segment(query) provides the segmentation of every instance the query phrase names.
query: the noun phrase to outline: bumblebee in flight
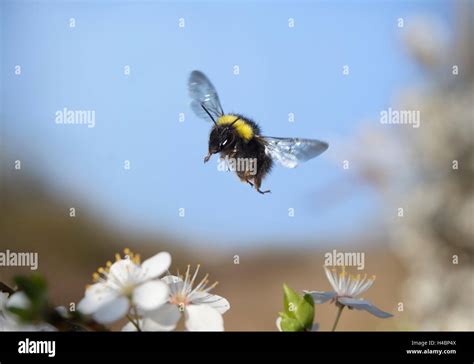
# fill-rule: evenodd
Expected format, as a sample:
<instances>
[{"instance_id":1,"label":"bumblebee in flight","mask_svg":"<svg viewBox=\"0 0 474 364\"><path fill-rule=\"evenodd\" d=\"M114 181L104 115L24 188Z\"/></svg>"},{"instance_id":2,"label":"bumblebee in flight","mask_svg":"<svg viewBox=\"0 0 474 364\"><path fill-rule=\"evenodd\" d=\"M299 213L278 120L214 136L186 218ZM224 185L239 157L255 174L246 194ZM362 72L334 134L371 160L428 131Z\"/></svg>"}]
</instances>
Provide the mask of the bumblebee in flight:
<instances>
[{"instance_id":1,"label":"bumblebee in flight","mask_svg":"<svg viewBox=\"0 0 474 364\"><path fill-rule=\"evenodd\" d=\"M288 168L295 168L299 163L307 161L321 154L328 148L328 144L319 140L299 138L282 138L262 136L259 126L253 121L237 113L225 114L220 103L218 95L210 80L201 71L192 71L188 83L189 93L192 99L191 107L197 116L213 123L209 138L208 153L203 160L207 163L213 154L220 153L222 159L243 161L250 160L256 161L256 168L249 168L250 164L241 163L239 168L235 169L237 175L242 181L249 184L262 194L270 192L270 190L261 191L261 184L264 177L270 172L274 161Z\"/></svg>"}]
</instances>

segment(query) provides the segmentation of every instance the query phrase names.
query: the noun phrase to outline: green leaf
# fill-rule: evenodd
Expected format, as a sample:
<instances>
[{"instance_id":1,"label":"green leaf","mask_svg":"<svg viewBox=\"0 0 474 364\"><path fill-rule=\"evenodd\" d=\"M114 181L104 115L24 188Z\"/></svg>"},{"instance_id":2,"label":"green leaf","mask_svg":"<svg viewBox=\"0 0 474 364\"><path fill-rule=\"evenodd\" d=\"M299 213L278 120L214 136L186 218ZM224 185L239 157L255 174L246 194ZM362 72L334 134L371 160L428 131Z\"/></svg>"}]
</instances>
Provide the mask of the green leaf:
<instances>
[{"instance_id":1,"label":"green leaf","mask_svg":"<svg viewBox=\"0 0 474 364\"><path fill-rule=\"evenodd\" d=\"M283 332L297 332L304 331L304 328L298 320L291 318L282 318L280 325Z\"/></svg>"},{"instance_id":2,"label":"green leaf","mask_svg":"<svg viewBox=\"0 0 474 364\"><path fill-rule=\"evenodd\" d=\"M295 291L290 288L285 284L283 285L284 295L284 311L288 316L292 318L296 318L295 311L297 306L301 300L301 298Z\"/></svg>"},{"instance_id":3,"label":"green leaf","mask_svg":"<svg viewBox=\"0 0 474 364\"><path fill-rule=\"evenodd\" d=\"M33 318L32 311L28 309L24 309L16 307L10 307L9 306L8 311L18 316L19 319L24 322L29 322L33 320Z\"/></svg>"},{"instance_id":4,"label":"green leaf","mask_svg":"<svg viewBox=\"0 0 474 364\"><path fill-rule=\"evenodd\" d=\"M13 279L18 287L18 291L22 291L27 297L30 302L30 307L23 309L12 307L8 309L10 311L16 314L25 321L29 321L41 319L45 314L48 309L48 298L47 285L45 279L39 275L33 275L28 277L24 276L18 276Z\"/></svg>"},{"instance_id":5,"label":"green leaf","mask_svg":"<svg viewBox=\"0 0 474 364\"><path fill-rule=\"evenodd\" d=\"M43 301L47 298L47 284L45 280L42 276L36 274L28 277L24 276L18 276L13 279L18 287L18 290L23 291L33 304Z\"/></svg>"},{"instance_id":6,"label":"green leaf","mask_svg":"<svg viewBox=\"0 0 474 364\"><path fill-rule=\"evenodd\" d=\"M311 330L313 324L314 318L314 302L312 296L308 294L305 294L298 308L297 313L297 318L306 330Z\"/></svg>"},{"instance_id":7,"label":"green leaf","mask_svg":"<svg viewBox=\"0 0 474 364\"><path fill-rule=\"evenodd\" d=\"M314 300L311 294L306 293L303 297L305 301L307 301L310 305L314 307Z\"/></svg>"},{"instance_id":8,"label":"green leaf","mask_svg":"<svg viewBox=\"0 0 474 364\"><path fill-rule=\"evenodd\" d=\"M296 331L311 330L314 318L314 303L312 297L307 294L303 297L290 288L285 284L283 285L284 295L284 313L280 313L282 320L281 326L283 331Z\"/></svg>"}]
</instances>

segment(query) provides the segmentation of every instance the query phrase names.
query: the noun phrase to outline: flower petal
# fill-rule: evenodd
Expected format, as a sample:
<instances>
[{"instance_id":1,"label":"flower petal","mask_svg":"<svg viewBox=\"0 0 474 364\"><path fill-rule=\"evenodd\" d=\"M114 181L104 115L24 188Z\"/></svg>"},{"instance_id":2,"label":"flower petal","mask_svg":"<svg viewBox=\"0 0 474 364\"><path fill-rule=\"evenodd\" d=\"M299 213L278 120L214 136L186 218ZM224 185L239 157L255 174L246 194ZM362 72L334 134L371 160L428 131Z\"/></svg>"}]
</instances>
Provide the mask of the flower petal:
<instances>
[{"instance_id":1,"label":"flower petal","mask_svg":"<svg viewBox=\"0 0 474 364\"><path fill-rule=\"evenodd\" d=\"M220 314L224 314L230 308L230 304L227 299L218 295L211 294L207 292L195 292L192 296L192 303L197 304L205 304L210 306L217 310Z\"/></svg>"},{"instance_id":2,"label":"flower petal","mask_svg":"<svg viewBox=\"0 0 474 364\"><path fill-rule=\"evenodd\" d=\"M164 330L162 326L159 325L151 319L145 318L143 319L138 320L138 324L141 331L145 332L146 331L152 332L157 331L171 331L175 328L168 329ZM138 331L136 327L132 322L129 322L123 326L121 330L121 331L128 332L136 332Z\"/></svg>"},{"instance_id":3,"label":"flower petal","mask_svg":"<svg viewBox=\"0 0 474 364\"><path fill-rule=\"evenodd\" d=\"M161 252L146 260L142 263L141 267L144 271L145 277L147 279L151 279L156 278L162 274L167 271L171 264L171 255L167 252Z\"/></svg>"},{"instance_id":4,"label":"flower petal","mask_svg":"<svg viewBox=\"0 0 474 364\"><path fill-rule=\"evenodd\" d=\"M126 298L121 296L114 299L104 304L93 314L93 318L100 323L110 323L115 321L125 316L129 309L129 300Z\"/></svg>"},{"instance_id":5,"label":"flower petal","mask_svg":"<svg viewBox=\"0 0 474 364\"><path fill-rule=\"evenodd\" d=\"M177 276L171 275L167 275L160 279L163 281L167 284L171 284L181 282L183 282L183 279Z\"/></svg>"},{"instance_id":6,"label":"flower petal","mask_svg":"<svg viewBox=\"0 0 474 364\"><path fill-rule=\"evenodd\" d=\"M141 268L130 259L126 258L117 261L112 264L108 273L108 280L120 286L124 285L128 285L133 277L136 276L135 272Z\"/></svg>"},{"instance_id":7,"label":"flower petal","mask_svg":"<svg viewBox=\"0 0 474 364\"><path fill-rule=\"evenodd\" d=\"M281 325L282 318L281 317L277 317L276 321L275 323L278 329L278 331L282 332Z\"/></svg>"},{"instance_id":8,"label":"flower petal","mask_svg":"<svg viewBox=\"0 0 474 364\"><path fill-rule=\"evenodd\" d=\"M132 301L137 305L138 309L143 310L152 310L156 309L160 306L168 301L169 295L169 289L166 284L159 280L153 280L140 285L134 289Z\"/></svg>"},{"instance_id":9,"label":"flower petal","mask_svg":"<svg viewBox=\"0 0 474 364\"><path fill-rule=\"evenodd\" d=\"M58 314L63 318L67 318L69 317L69 313L68 309L64 306L57 306L55 309Z\"/></svg>"},{"instance_id":10,"label":"flower petal","mask_svg":"<svg viewBox=\"0 0 474 364\"><path fill-rule=\"evenodd\" d=\"M131 323L133 322L128 322L122 327L121 331L129 332L133 332L137 331L137 330L134 324ZM141 325L141 322L140 323Z\"/></svg>"},{"instance_id":11,"label":"flower petal","mask_svg":"<svg viewBox=\"0 0 474 364\"><path fill-rule=\"evenodd\" d=\"M170 294L172 295L182 290L184 283L182 279L182 278L176 276L170 275L168 275L160 279L164 282L169 285L170 290Z\"/></svg>"},{"instance_id":12,"label":"flower petal","mask_svg":"<svg viewBox=\"0 0 474 364\"><path fill-rule=\"evenodd\" d=\"M1 292L0 290L0 310L3 311L7 304L8 300L9 294L5 292Z\"/></svg>"},{"instance_id":13,"label":"flower petal","mask_svg":"<svg viewBox=\"0 0 474 364\"><path fill-rule=\"evenodd\" d=\"M146 312L145 316L143 320L143 324L142 331L170 331L174 330L181 316L181 314L177 306L173 304L166 303L155 310Z\"/></svg>"},{"instance_id":14,"label":"flower petal","mask_svg":"<svg viewBox=\"0 0 474 364\"><path fill-rule=\"evenodd\" d=\"M305 294L309 294L311 295L313 299L315 304L322 304L332 299L336 296L336 292L330 291L304 291Z\"/></svg>"},{"instance_id":15,"label":"flower petal","mask_svg":"<svg viewBox=\"0 0 474 364\"><path fill-rule=\"evenodd\" d=\"M90 286L86 289L85 296L78 304L77 309L82 313L87 315L91 314L99 309L103 305L111 301L117 297L117 293L109 288L106 284L102 283L97 283Z\"/></svg>"},{"instance_id":16,"label":"flower petal","mask_svg":"<svg viewBox=\"0 0 474 364\"><path fill-rule=\"evenodd\" d=\"M29 309L31 306L31 302L27 296L23 291L19 291L14 293L10 296L6 305L6 307L10 308Z\"/></svg>"},{"instance_id":17,"label":"flower petal","mask_svg":"<svg viewBox=\"0 0 474 364\"><path fill-rule=\"evenodd\" d=\"M366 300L357 299L345 297L338 298L338 300L341 304L342 304L358 310L364 310L372 314L377 317L382 318L388 318L394 316L391 314L383 311L374 306L373 304Z\"/></svg>"},{"instance_id":18,"label":"flower petal","mask_svg":"<svg viewBox=\"0 0 474 364\"><path fill-rule=\"evenodd\" d=\"M188 331L223 331L224 329L223 319L220 313L215 309L208 305L203 304L201 305L194 305L192 304L185 307L185 325Z\"/></svg>"}]
</instances>

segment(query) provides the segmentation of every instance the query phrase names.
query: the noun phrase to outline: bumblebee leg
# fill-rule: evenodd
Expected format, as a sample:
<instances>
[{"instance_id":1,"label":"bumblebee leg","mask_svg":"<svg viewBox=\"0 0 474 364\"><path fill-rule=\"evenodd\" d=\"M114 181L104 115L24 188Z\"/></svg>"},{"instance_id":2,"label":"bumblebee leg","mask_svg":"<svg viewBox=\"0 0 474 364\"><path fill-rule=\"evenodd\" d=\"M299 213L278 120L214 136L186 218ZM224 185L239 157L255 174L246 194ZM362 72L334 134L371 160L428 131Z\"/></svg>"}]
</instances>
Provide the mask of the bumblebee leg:
<instances>
[{"instance_id":1,"label":"bumblebee leg","mask_svg":"<svg viewBox=\"0 0 474 364\"><path fill-rule=\"evenodd\" d=\"M211 157L213 155L209 152L204 158L204 163L207 163Z\"/></svg>"},{"instance_id":2,"label":"bumblebee leg","mask_svg":"<svg viewBox=\"0 0 474 364\"><path fill-rule=\"evenodd\" d=\"M250 183L250 180L246 180L247 183L250 184L251 187L254 187L254 185L251 181Z\"/></svg>"},{"instance_id":3,"label":"bumblebee leg","mask_svg":"<svg viewBox=\"0 0 474 364\"><path fill-rule=\"evenodd\" d=\"M260 189L261 181L261 179L256 179L255 181L254 179L255 184L254 186L257 191L261 194L271 193L271 190L267 190L263 191Z\"/></svg>"}]
</instances>

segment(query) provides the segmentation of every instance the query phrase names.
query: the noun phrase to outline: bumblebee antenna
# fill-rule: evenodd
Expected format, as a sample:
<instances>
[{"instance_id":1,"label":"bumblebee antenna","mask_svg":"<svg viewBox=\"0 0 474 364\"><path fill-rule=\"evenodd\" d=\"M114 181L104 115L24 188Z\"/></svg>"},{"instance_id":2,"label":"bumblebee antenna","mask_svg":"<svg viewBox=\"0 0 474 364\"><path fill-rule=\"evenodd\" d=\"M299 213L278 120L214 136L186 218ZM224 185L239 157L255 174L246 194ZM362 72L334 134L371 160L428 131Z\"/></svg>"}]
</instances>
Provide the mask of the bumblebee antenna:
<instances>
[{"instance_id":1,"label":"bumblebee antenna","mask_svg":"<svg viewBox=\"0 0 474 364\"><path fill-rule=\"evenodd\" d=\"M241 118L237 116L236 120L235 120L229 125L232 126Z\"/></svg>"},{"instance_id":2,"label":"bumblebee antenna","mask_svg":"<svg viewBox=\"0 0 474 364\"><path fill-rule=\"evenodd\" d=\"M203 109L208 115L216 126L217 124L213 117L203 104L202 103L200 104Z\"/></svg>"}]
</instances>

